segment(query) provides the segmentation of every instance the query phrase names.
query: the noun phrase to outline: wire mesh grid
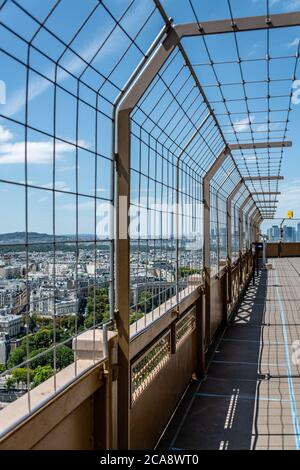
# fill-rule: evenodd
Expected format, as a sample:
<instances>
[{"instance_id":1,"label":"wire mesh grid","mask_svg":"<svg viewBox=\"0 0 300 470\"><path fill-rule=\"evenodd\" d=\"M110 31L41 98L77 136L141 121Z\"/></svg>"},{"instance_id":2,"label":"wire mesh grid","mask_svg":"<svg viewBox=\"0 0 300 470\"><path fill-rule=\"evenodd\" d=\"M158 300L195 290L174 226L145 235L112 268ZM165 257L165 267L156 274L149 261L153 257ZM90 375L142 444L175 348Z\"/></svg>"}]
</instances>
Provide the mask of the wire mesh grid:
<instances>
[{"instance_id":1,"label":"wire mesh grid","mask_svg":"<svg viewBox=\"0 0 300 470\"><path fill-rule=\"evenodd\" d=\"M71 346L76 350L77 336L86 329L91 331L94 346L96 330L113 317L114 301L114 218L110 209L115 193L114 143L116 107L138 64L148 59L147 51L155 37L177 12L170 2L131 0L111 2L107 0L84 0L76 10L71 0L28 1L24 0L5 0L0 3L1 79L10 84L14 92L0 111L0 189L6 202L0 206L1 233L0 306L14 319L6 328L14 332L6 368L1 374L0 380L11 395L19 388L24 393L46 378L53 377L53 394L57 391L57 373L67 365L73 365L75 376L80 373ZM243 42L237 33L222 36L223 48L218 47L219 37L186 38L178 46L157 75L131 114L130 221L131 318L137 332L147 324L147 318L156 318L202 282L203 202L202 179L227 143L286 141L291 103L291 83L297 76L299 43L283 54L276 52L279 47L274 31L259 32L243 34ZM234 150L213 178L211 184L211 270L216 273L226 260L226 199L243 176L249 178L243 188L262 195L253 197L259 207L266 200L265 191L277 193L278 180L263 181L252 178L280 174L283 154L282 149ZM180 22L196 21L201 29L201 21L216 16L209 6L204 16L193 0L183 0L187 7L180 9ZM239 210L242 198L233 204L232 225L232 244L233 260L239 252ZM233 23L241 2L221 0L220 12ZM268 16L274 11L270 1L257 4L255 12ZM252 52L253 34L261 41L260 47ZM28 412L32 411L31 396L28 392Z\"/></svg>"},{"instance_id":2,"label":"wire mesh grid","mask_svg":"<svg viewBox=\"0 0 300 470\"><path fill-rule=\"evenodd\" d=\"M287 139L293 92L292 86L298 75L299 57L299 41L291 40L287 48L281 40L282 36L279 32L268 29L266 31L250 32L240 35L235 31L229 35L222 35L222 52L217 46L221 36L191 38L185 39L183 43L186 49L196 73L201 77L201 84L213 108L227 142L237 144L260 142L283 142ZM283 149L256 149L247 150L241 149L233 151L233 156L243 177L249 178L247 184L251 192L257 191L259 186L260 191L278 191L278 181L254 181L252 177L280 175L282 165ZM218 6L224 18L228 18L233 23L245 10L245 16L253 16L254 5L242 5L234 0L222 0ZM196 21L201 29L201 21L205 20L205 12L211 18L213 11L207 7L204 14L194 0L186 0L186 6L190 21ZM266 19L283 6L267 0L255 6L255 14L265 15ZM289 5L289 11L293 10L293 5Z\"/></svg>"},{"instance_id":3,"label":"wire mesh grid","mask_svg":"<svg viewBox=\"0 0 300 470\"><path fill-rule=\"evenodd\" d=\"M131 309L132 321L144 317L143 321L135 322L135 333L147 325L149 315L155 318L177 303L184 296L202 282L202 181L201 174L205 174L205 165L210 165L222 144L221 137L208 108L179 50L176 50L164 66L131 114L131 215L131 286L132 304Z\"/></svg>"},{"instance_id":4,"label":"wire mesh grid","mask_svg":"<svg viewBox=\"0 0 300 470\"><path fill-rule=\"evenodd\" d=\"M60 371L68 367L73 380L89 367L106 357L107 326L112 319L114 306L114 252L112 204L114 199L114 154L113 143L115 103L121 94L124 85L137 65L145 56L154 34L162 28L163 23L155 5L149 1L146 5L137 0L118 2L89 0L81 2L74 11L74 2L67 0L31 1L12 0L0 2L1 78L7 83L8 99L0 111L1 158L0 188L2 200L7 200L7 204L1 203L0 290L1 317L0 315L2 353L1 388L8 403L28 391L27 413L31 413L36 407L35 387L48 379L48 398L62 388ZM80 337L82 333L92 344L90 360L82 361L79 351L81 346ZM65 22L71 16L72 21Z\"/></svg>"}]
</instances>

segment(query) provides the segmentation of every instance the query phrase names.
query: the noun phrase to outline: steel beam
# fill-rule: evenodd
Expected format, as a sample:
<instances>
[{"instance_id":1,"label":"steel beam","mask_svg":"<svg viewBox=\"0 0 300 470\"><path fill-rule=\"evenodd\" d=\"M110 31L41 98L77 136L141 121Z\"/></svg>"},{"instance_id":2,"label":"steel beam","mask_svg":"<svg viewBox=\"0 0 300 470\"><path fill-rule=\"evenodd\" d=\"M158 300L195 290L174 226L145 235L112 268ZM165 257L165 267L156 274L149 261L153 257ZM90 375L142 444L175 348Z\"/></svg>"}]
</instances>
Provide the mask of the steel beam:
<instances>
[{"instance_id":1,"label":"steel beam","mask_svg":"<svg viewBox=\"0 0 300 470\"><path fill-rule=\"evenodd\" d=\"M270 195L281 195L281 192L273 191L275 192L262 191L264 192L252 192L252 195L255 196Z\"/></svg>"},{"instance_id":2,"label":"steel beam","mask_svg":"<svg viewBox=\"0 0 300 470\"><path fill-rule=\"evenodd\" d=\"M271 175L269 176L251 176L243 178L248 181L248 180L255 181L265 181L278 180L282 180L285 178L282 176Z\"/></svg>"},{"instance_id":3,"label":"steel beam","mask_svg":"<svg viewBox=\"0 0 300 470\"><path fill-rule=\"evenodd\" d=\"M238 150L256 149L269 148L284 148L293 146L291 141L283 141L281 142L255 142L251 143L251 142L247 143L229 144L229 147L231 151Z\"/></svg>"},{"instance_id":4,"label":"steel beam","mask_svg":"<svg viewBox=\"0 0 300 470\"><path fill-rule=\"evenodd\" d=\"M200 27L198 23L188 23L175 26L178 35L190 37L190 36L209 35L244 32L267 29L271 29L287 27L300 26L300 12L291 13L273 14L268 17L264 16L256 16L240 18L236 18L233 22L229 19L201 22Z\"/></svg>"},{"instance_id":5,"label":"steel beam","mask_svg":"<svg viewBox=\"0 0 300 470\"><path fill-rule=\"evenodd\" d=\"M270 214L275 214L276 212L276 210L272 211L274 210L268 210L264 211L261 211L262 216L263 215Z\"/></svg>"},{"instance_id":6,"label":"steel beam","mask_svg":"<svg viewBox=\"0 0 300 470\"><path fill-rule=\"evenodd\" d=\"M243 210L245 206L249 203L252 198L252 194L250 194L244 201L241 205L240 208L240 210Z\"/></svg>"},{"instance_id":7,"label":"steel beam","mask_svg":"<svg viewBox=\"0 0 300 470\"><path fill-rule=\"evenodd\" d=\"M259 204L274 203L275 204L279 202L278 200L273 200L269 199L271 200L257 200L255 201Z\"/></svg>"}]
</instances>

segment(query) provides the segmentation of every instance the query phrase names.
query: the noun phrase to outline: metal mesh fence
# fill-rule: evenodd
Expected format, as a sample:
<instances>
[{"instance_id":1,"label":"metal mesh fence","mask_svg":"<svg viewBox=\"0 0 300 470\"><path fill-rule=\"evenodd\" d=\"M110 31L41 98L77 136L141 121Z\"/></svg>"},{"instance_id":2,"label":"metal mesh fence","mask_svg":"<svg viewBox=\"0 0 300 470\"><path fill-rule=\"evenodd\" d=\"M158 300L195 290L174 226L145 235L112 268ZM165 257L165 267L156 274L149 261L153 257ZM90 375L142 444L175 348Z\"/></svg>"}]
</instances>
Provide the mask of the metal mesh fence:
<instances>
[{"instance_id":1,"label":"metal mesh fence","mask_svg":"<svg viewBox=\"0 0 300 470\"><path fill-rule=\"evenodd\" d=\"M47 397L62 388L60 370L67 368L73 380L89 367L106 357L106 329L102 326L112 319L114 306L114 252L112 204L114 197L114 152L113 143L115 104L133 70L144 56L154 36L161 28L163 23L155 5L151 1L144 4L137 0L118 2L89 0L78 2L77 10L71 0L29 1L2 1L0 7L0 47L1 78L7 85L8 94L6 103L0 108L0 157L1 161L0 182L1 203L0 210L0 301L1 367L0 386L8 402L28 391L28 414L37 407L35 387L48 379ZM91 344L90 360L82 361L80 355L82 333Z\"/></svg>"},{"instance_id":2,"label":"metal mesh fence","mask_svg":"<svg viewBox=\"0 0 300 470\"><path fill-rule=\"evenodd\" d=\"M115 220L113 204L116 198L116 113L124 94L136 78L135 71L149 61L149 49L157 37L162 37L171 27L171 14L177 22L178 11L172 2L153 0L78 0L76 9L72 0L0 0L0 34L1 92L3 82L9 84L7 100L0 107L0 345L1 358L0 389L11 401L28 391L28 414L35 410L34 389L49 378L51 396L61 389L60 372L69 367L73 379L106 356L106 334L114 316L115 300ZM272 30L243 34L243 39L233 30L232 34L222 36L222 48L219 35L186 38L179 43L130 114L130 310L131 334L138 333L201 284L203 267L203 179L227 144L236 144L286 140L291 106L291 83L297 76L299 44L282 52ZM274 212L278 181L261 179L280 175L283 149L238 149L230 153L210 181L210 267L213 275L227 263L227 199L243 178L244 184L232 204L232 261L236 260L241 248L245 250L246 219L243 215L243 246L239 247L239 210L248 192L257 193L244 209L244 213L254 201L259 208L270 198ZM182 0L179 22L196 22L201 32L201 21L212 14L210 5L203 16L196 1ZM221 0L219 13L233 23L241 2ZM90 361L83 363L78 356L80 337L83 333L93 343ZM256 7L267 18L273 11L270 1ZM262 40L260 50L249 54L254 35ZM295 233L287 223L286 238ZM102 350L96 350L96 341L102 340Z\"/></svg>"}]
</instances>

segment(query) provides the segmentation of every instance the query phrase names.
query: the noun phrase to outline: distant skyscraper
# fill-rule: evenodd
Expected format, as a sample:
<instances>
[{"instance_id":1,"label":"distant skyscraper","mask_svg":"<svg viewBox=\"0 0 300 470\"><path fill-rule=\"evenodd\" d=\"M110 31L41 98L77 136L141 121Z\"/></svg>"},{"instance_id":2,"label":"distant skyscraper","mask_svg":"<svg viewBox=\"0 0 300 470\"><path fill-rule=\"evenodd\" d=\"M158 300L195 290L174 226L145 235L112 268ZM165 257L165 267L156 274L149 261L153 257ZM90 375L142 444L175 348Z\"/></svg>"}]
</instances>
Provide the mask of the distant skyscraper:
<instances>
[{"instance_id":1,"label":"distant skyscraper","mask_svg":"<svg viewBox=\"0 0 300 470\"><path fill-rule=\"evenodd\" d=\"M278 225L273 225L271 231L272 229L272 240L274 241L278 241L280 237L280 230Z\"/></svg>"},{"instance_id":2,"label":"distant skyscraper","mask_svg":"<svg viewBox=\"0 0 300 470\"><path fill-rule=\"evenodd\" d=\"M289 226L284 226L284 241L289 242L297 241L296 240L296 231L295 227Z\"/></svg>"},{"instance_id":3,"label":"distant skyscraper","mask_svg":"<svg viewBox=\"0 0 300 470\"><path fill-rule=\"evenodd\" d=\"M300 221L297 225L297 241L300 241Z\"/></svg>"}]
</instances>

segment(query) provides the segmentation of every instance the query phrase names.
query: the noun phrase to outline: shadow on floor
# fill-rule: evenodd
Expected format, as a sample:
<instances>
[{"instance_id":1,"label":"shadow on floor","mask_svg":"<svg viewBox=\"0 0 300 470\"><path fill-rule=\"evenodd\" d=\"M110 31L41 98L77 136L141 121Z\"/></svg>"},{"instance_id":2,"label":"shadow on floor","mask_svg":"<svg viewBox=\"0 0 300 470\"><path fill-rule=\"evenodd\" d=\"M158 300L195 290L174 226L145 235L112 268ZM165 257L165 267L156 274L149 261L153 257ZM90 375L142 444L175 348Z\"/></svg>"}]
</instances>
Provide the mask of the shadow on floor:
<instances>
[{"instance_id":1,"label":"shadow on floor","mask_svg":"<svg viewBox=\"0 0 300 470\"><path fill-rule=\"evenodd\" d=\"M222 336L216 349L210 360L206 380L199 382L194 380L190 385L178 408L157 447L159 449L252 449L258 446L264 446L260 427L264 422L257 423L257 416L266 414L265 425L268 426L269 414L274 405L281 405L282 398L275 396L273 401L269 394L269 387L264 385L269 382L270 374L270 363L264 363L264 341L262 331L266 326L265 317L267 297L268 270L260 270L259 275L256 279L255 285L249 285L241 304L231 323ZM266 390L268 396L263 396Z\"/></svg>"}]
</instances>

